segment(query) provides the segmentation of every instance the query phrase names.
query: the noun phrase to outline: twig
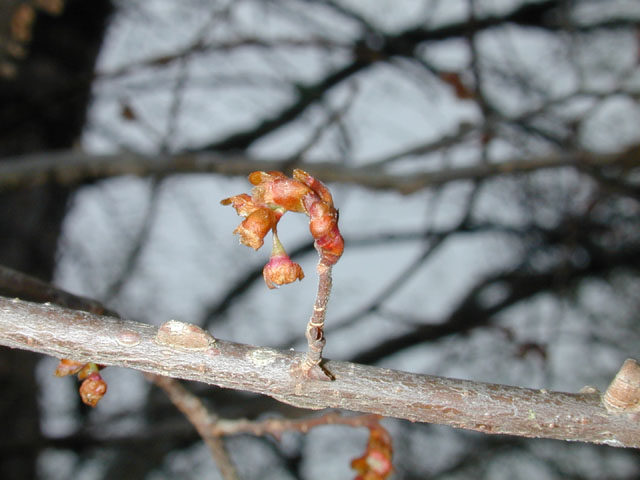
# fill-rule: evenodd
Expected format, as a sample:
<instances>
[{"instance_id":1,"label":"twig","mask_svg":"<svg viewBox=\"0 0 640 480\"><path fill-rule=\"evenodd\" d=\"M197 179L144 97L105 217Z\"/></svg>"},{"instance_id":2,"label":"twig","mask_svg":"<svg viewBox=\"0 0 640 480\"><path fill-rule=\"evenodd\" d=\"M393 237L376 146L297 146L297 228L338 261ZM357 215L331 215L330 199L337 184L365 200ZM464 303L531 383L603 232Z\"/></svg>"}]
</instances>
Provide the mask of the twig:
<instances>
[{"instance_id":1,"label":"twig","mask_svg":"<svg viewBox=\"0 0 640 480\"><path fill-rule=\"evenodd\" d=\"M72 309L81 310L100 315L119 316L114 312L110 311L99 302L91 299L71 294L56 287L46 282L4 266L0 265L0 296L9 297L18 297L22 299L40 303L51 302Z\"/></svg>"},{"instance_id":2,"label":"twig","mask_svg":"<svg viewBox=\"0 0 640 480\"><path fill-rule=\"evenodd\" d=\"M147 205L145 209L141 226L136 233L132 236L128 251L120 266L118 274L106 287L103 294L101 295L105 303L111 303L123 290L133 276L133 272L139 267L141 259L148 244L155 224L157 221L160 204L160 198L163 191L165 176L161 175L154 175L151 177L149 197Z\"/></svg>"},{"instance_id":3,"label":"twig","mask_svg":"<svg viewBox=\"0 0 640 480\"><path fill-rule=\"evenodd\" d=\"M235 480L239 479L236 469L232 462L221 438L216 428L217 418L209 412L200 399L185 388L173 378L147 373L145 377L159 387L163 389L174 405L183 413L196 429L209 448L224 480Z\"/></svg>"},{"instance_id":4,"label":"twig","mask_svg":"<svg viewBox=\"0 0 640 480\"><path fill-rule=\"evenodd\" d=\"M251 421L242 419L238 420L218 420L213 427L213 432L218 435L234 435L246 433L258 436L270 435L279 438L282 433L294 431L306 433L313 428L326 425L343 425L353 427L362 427L377 423L380 419L380 415L368 414L350 416L346 416L338 412L330 412L325 414L309 418L298 419L272 418L261 421Z\"/></svg>"},{"instance_id":5,"label":"twig","mask_svg":"<svg viewBox=\"0 0 640 480\"><path fill-rule=\"evenodd\" d=\"M611 412L606 409L599 393L593 391L575 394L547 391L416 374L345 362L324 360L336 380L331 382L313 381L299 382L290 375L292 365L302 360L303 354L210 339L205 332L184 328L181 337L158 339L158 327L46 305L0 297L0 345L48 354L55 357L136 369L152 373L268 395L291 405L310 409L337 408L417 421L441 424L488 433L579 441L622 447L640 448L640 419L637 412Z\"/></svg>"},{"instance_id":6,"label":"twig","mask_svg":"<svg viewBox=\"0 0 640 480\"><path fill-rule=\"evenodd\" d=\"M289 158L278 161L254 158L239 154L201 153L187 153L172 155L148 155L128 153L109 155L95 155L83 152L70 151L45 152L6 158L0 163L0 191L48 183L75 185L84 181L122 175L142 175L182 173L214 173L224 175L246 175L255 170L281 170L289 165ZM384 168L360 167L340 164L333 162L316 162L303 165L310 174L327 182L355 183L371 189L394 190L404 194L409 194L423 189L457 181L491 178L495 176L514 175L539 170L567 167L586 168L603 168L617 166L631 168L640 164L640 155L637 147L613 154L600 155L577 152L529 158L513 158L501 162L443 169L426 172L416 172L409 175L388 173Z\"/></svg>"},{"instance_id":7,"label":"twig","mask_svg":"<svg viewBox=\"0 0 640 480\"><path fill-rule=\"evenodd\" d=\"M306 328L305 336L308 342L308 350L300 366L302 373L307 377L322 380L332 380L334 379L330 372L323 368L320 364L322 360L322 352L326 342L324 335L324 323L326 312L326 308L330 296L332 285L331 266L326 265L320 261L317 266L317 270L319 277L318 290L311 317Z\"/></svg>"}]
</instances>

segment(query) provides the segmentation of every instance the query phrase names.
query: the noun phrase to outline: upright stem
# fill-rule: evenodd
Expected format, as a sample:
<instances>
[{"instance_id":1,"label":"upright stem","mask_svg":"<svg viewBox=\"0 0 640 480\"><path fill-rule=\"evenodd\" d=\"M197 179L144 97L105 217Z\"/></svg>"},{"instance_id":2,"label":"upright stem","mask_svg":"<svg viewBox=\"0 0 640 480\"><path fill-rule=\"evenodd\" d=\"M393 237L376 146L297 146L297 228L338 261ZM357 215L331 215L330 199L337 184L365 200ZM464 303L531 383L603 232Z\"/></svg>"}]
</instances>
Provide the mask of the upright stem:
<instances>
[{"instance_id":1,"label":"upright stem","mask_svg":"<svg viewBox=\"0 0 640 480\"><path fill-rule=\"evenodd\" d=\"M330 296L332 284L331 267L320 261L317 267L319 278L318 290L312 314L307 326L305 335L308 342L308 351L301 364L300 368L304 376L321 380L332 380L333 376L320 365L322 358L322 352L326 341L323 330L327 304Z\"/></svg>"}]
</instances>

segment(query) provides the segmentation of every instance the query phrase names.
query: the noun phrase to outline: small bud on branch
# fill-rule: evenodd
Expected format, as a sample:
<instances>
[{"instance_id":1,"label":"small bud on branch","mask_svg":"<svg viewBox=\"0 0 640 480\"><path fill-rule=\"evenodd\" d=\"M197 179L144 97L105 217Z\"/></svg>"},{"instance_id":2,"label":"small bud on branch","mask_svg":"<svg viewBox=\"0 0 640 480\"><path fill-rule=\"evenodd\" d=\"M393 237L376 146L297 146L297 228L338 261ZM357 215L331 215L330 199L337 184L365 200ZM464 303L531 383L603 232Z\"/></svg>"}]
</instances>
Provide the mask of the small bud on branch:
<instances>
[{"instance_id":1,"label":"small bud on branch","mask_svg":"<svg viewBox=\"0 0 640 480\"><path fill-rule=\"evenodd\" d=\"M77 374L77 378L83 381L79 389L80 396L83 402L91 407L95 407L105 394L107 390L107 384L101 376L99 372L102 366L95 363L85 363L74 361L67 359L62 359L54 372L56 376L60 377L64 376Z\"/></svg>"},{"instance_id":2,"label":"small bud on branch","mask_svg":"<svg viewBox=\"0 0 640 480\"><path fill-rule=\"evenodd\" d=\"M603 402L608 411L613 412L640 412L640 365L633 359L627 359L618 372L607 389L603 397Z\"/></svg>"},{"instance_id":3,"label":"small bud on branch","mask_svg":"<svg viewBox=\"0 0 640 480\"><path fill-rule=\"evenodd\" d=\"M94 372L85 378L80 387L79 391L82 401L86 404L92 407L95 407L105 394L107 390L107 385L98 372Z\"/></svg>"},{"instance_id":4,"label":"small bud on branch","mask_svg":"<svg viewBox=\"0 0 640 480\"><path fill-rule=\"evenodd\" d=\"M355 459L351 463L351 467L359 473L354 480L386 480L393 471L392 462L392 451L391 437L384 427L377 422L368 425L370 433L367 448L363 456Z\"/></svg>"}]
</instances>

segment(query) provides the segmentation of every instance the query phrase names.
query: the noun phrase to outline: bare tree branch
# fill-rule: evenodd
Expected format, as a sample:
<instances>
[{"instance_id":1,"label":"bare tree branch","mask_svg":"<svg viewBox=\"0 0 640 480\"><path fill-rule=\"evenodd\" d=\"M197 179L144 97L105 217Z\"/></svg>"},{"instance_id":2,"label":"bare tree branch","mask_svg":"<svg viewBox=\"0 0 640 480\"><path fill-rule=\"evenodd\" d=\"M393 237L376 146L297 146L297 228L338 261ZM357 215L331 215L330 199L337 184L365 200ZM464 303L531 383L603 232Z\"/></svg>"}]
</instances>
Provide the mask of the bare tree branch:
<instances>
[{"instance_id":1,"label":"bare tree branch","mask_svg":"<svg viewBox=\"0 0 640 480\"><path fill-rule=\"evenodd\" d=\"M216 434L214 428L218 418L210 413L199 398L190 392L174 379L160 375L146 374L145 377L164 390L167 395L172 402L188 419L193 425L210 449L218 467L224 480L237 480L239 477L235 467L228 454L220 434Z\"/></svg>"},{"instance_id":2,"label":"bare tree branch","mask_svg":"<svg viewBox=\"0 0 640 480\"><path fill-rule=\"evenodd\" d=\"M423 422L436 423L488 433L580 441L623 447L640 448L640 419L637 413L626 411L613 413L607 410L597 392L573 394L515 387L416 374L337 361L327 361L326 366L336 378L331 382L302 380L291 374L291 367L302 359L302 353L245 345L214 339L206 332L175 321L171 328L154 326L62 308L0 297L0 344L42 353L56 357L137 369L146 372L264 394L289 404L309 409L340 408ZM173 328L176 324L186 326L182 329Z\"/></svg>"},{"instance_id":3,"label":"bare tree branch","mask_svg":"<svg viewBox=\"0 0 640 480\"><path fill-rule=\"evenodd\" d=\"M572 167L590 170L595 168L618 167L629 170L640 166L640 146L636 146L615 154L591 154L587 153L555 154L525 159L516 158L499 162L407 174L394 174L382 168L373 168L369 165L352 166L328 162L320 162L293 164L289 158L279 161L255 159L242 154L190 153L171 155L146 155L127 153L108 155L96 155L74 150L25 155L4 159L0 164L0 191L47 183L70 185L119 175L142 175L181 173L213 173L223 175L245 175L256 170L281 170L285 167L300 167L326 182L354 183L371 189L394 190L404 194L409 194L423 189L461 180L480 180L496 176L511 175L545 169Z\"/></svg>"},{"instance_id":4,"label":"bare tree branch","mask_svg":"<svg viewBox=\"0 0 640 480\"><path fill-rule=\"evenodd\" d=\"M640 251L632 246L615 252L599 252L594 249L588 252L591 254L590 262L582 266L568 267L564 265L558 265L541 272L529 272L518 269L492 274L481 280L472 288L446 318L423 323L410 331L396 337L386 339L353 356L351 360L358 362L372 363L393 354L421 343L433 341L448 335L457 334L490 324L496 314L513 305L536 294L546 290L560 279L566 288L590 276L605 275L613 270L636 264L640 258ZM484 306L480 298L483 290L493 284L503 286L507 292L502 300Z\"/></svg>"},{"instance_id":5,"label":"bare tree branch","mask_svg":"<svg viewBox=\"0 0 640 480\"><path fill-rule=\"evenodd\" d=\"M380 417L374 414L352 415L344 415L339 412L329 412L322 415L298 419L278 418L270 418L260 421L250 421L245 419L231 420L219 420L213 427L213 432L219 435L235 435L244 433L248 433L257 436L271 435L277 438L283 433L295 431L305 433L315 427L327 425L342 425L354 427L359 427L368 426L379 421Z\"/></svg>"},{"instance_id":6,"label":"bare tree branch","mask_svg":"<svg viewBox=\"0 0 640 480\"><path fill-rule=\"evenodd\" d=\"M50 284L33 277L4 266L0 265L0 296L9 297L15 297L40 303L50 302L70 308L89 312L101 315L118 316L118 315L104 307L100 302L87 298L74 295L57 288Z\"/></svg>"}]
</instances>

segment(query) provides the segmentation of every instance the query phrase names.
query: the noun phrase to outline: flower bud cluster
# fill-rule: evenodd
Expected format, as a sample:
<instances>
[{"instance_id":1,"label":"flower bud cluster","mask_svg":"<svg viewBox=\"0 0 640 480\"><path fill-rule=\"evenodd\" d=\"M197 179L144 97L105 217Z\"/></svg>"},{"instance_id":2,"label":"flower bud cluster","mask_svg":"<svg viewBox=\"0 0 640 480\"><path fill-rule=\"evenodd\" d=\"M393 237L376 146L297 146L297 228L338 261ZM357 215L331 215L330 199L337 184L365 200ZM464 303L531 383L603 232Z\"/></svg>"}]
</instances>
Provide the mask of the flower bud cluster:
<instances>
[{"instance_id":1,"label":"flower bud cluster","mask_svg":"<svg viewBox=\"0 0 640 480\"><path fill-rule=\"evenodd\" d=\"M62 359L56 369L55 374L58 377L77 374L78 379L83 381L79 388L79 392L82 400L85 404L95 407L106 393L107 389L107 384L101 376L99 371L102 367L94 363L86 363L78 362L67 359Z\"/></svg>"},{"instance_id":2,"label":"flower bud cluster","mask_svg":"<svg viewBox=\"0 0 640 480\"><path fill-rule=\"evenodd\" d=\"M266 284L270 288L302 279L304 274L300 266L289 258L277 236L277 225L281 217L288 211L304 213L310 217L310 230L320 257L320 263L330 267L338 261L344 250L344 242L338 227L338 213L333 204L332 196L326 186L303 170L295 169L292 179L280 172L254 172L249 175L249 180L254 186L251 195L241 194L222 200L222 205L232 205L238 214L246 219L233 231L240 236L240 242L256 250L262 246L269 231L273 232L273 248L270 260L262 271Z\"/></svg>"}]
</instances>

